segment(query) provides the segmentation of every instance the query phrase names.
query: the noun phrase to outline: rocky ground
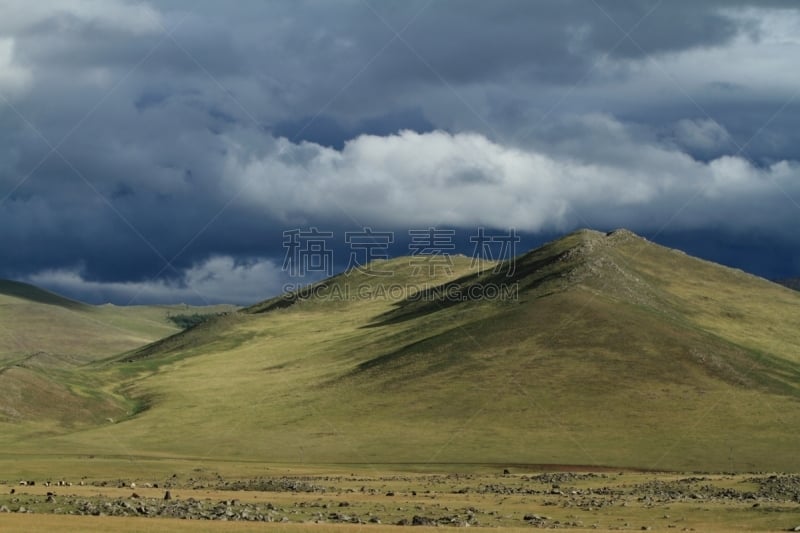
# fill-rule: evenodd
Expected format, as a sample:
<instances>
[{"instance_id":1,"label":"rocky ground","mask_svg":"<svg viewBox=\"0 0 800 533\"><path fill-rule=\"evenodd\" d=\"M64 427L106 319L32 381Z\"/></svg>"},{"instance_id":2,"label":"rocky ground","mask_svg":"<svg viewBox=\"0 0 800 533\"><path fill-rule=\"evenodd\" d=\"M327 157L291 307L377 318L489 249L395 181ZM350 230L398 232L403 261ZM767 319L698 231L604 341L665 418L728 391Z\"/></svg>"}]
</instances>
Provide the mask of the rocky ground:
<instances>
[{"instance_id":1,"label":"rocky ground","mask_svg":"<svg viewBox=\"0 0 800 533\"><path fill-rule=\"evenodd\" d=\"M690 531L709 517L751 524L756 529L800 530L800 475L788 474L732 475L695 475L620 473L477 474L267 477L248 479L226 479L212 472L201 471L193 476L173 476L158 480L129 479L107 480L0 480L5 487L0 498L0 513L45 513L100 516L131 516L230 521L346 523L445 526L527 526L545 528L675 529Z\"/></svg>"}]
</instances>

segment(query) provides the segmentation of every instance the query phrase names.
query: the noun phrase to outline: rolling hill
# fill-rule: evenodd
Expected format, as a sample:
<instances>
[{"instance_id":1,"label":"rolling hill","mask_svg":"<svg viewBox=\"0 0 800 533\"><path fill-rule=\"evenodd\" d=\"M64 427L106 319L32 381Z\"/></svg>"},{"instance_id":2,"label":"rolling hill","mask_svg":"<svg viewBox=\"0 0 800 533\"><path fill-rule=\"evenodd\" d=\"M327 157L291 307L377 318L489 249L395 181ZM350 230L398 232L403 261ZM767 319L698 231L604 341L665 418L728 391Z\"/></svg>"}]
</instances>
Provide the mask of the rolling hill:
<instances>
[{"instance_id":1,"label":"rolling hill","mask_svg":"<svg viewBox=\"0 0 800 533\"><path fill-rule=\"evenodd\" d=\"M799 470L795 430L800 424L800 294L769 281L656 245L623 229L608 234L583 229L518 257L512 263L475 265L468 257L453 257L449 270L419 268L406 257L372 264L370 270L341 274L301 292L279 297L117 356L80 366L88 404L76 408L72 429L53 417L41 445L65 455L177 457L294 463L525 464L600 465L649 469L700 470ZM22 449L25 436L41 430L41 416L0 426L0 442L6 450ZM80 410L105 415L101 422Z\"/></svg>"},{"instance_id":2,"label":"rolling hill","mask_svg":"<svg viewBox=\"0 0 800 533\"><path fill-rule=\"evenodd\" d=\"M91 420L101 419L115 404L110 398L99 396L93 390L101 385L76 370L93 361L137 348L180 331L170 316L183 314L224 312L236 309L231 306L216 306L204 308L182 306L142 306L120 307L111 305L95 306L68 299L29 284L0 279L0 415L0 419L54 422L71 424L75 413L92 414Z\"/></svg>"},{"instance_id":3,"label":"rolling hill","mask_svg":"<svg viewBox=\"0 0 800 533\"><path fill-rule=\"evenodd\" d=\"M78 310L90 307L80 302L66 298L51 292L29 284L10 280L0 280L0 296L6 299L11 298L16 298L22 300Z\"/></svg>"}]
</instances>

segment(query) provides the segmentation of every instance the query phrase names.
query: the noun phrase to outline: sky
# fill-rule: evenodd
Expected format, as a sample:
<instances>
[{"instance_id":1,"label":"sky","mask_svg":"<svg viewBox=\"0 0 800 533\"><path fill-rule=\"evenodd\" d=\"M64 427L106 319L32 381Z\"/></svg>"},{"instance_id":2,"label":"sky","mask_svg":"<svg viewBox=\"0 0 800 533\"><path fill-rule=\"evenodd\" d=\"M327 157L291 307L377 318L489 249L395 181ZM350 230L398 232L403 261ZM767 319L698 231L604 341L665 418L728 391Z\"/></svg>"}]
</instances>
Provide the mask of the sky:
<instances>
[{"instance_id":1,"label":"sky","mask_svg":"<svg viewBox=\"0 0 800 533\"><path fill-rule=\"evenodd\" d=\"M800 276L800 7L793 1L591 0L460 1L428 0L247 1L0 0L0 277L27 281L91 303L253 303L368 258L424 253L421 239L428 234L427 252L476 254L474 235L515 235L516 254L580 227L608 231L622 226L654 241L771 279ZM311 242L324 243L320 264L296 253ZM368 227L377 246L357 246Z\"/></svg>"}]
</instances>

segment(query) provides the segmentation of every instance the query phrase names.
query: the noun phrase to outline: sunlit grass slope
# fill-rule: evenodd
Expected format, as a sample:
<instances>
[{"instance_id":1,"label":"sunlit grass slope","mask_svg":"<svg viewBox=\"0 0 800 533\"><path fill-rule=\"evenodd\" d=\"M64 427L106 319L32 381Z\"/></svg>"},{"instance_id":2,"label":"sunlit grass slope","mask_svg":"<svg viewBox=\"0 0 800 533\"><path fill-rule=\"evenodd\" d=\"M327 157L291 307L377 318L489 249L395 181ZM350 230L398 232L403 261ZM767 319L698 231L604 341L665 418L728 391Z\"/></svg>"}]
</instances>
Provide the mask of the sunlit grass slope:
<instances>
[{"instance_id":1,"label":"sunlit grass slope","mask_svg":"<svg viewBox=\"0 0 800 533\"><path fill-rule=\"evenodd\" d=\"M168 316L195 312L214 313L234 310L233 306L217 306L202 308L183 306L140 306L120 307L111 305L93 306L65 298L32 285L0 279L0 420L50 425L56 422L60 425L70 427L82 420L92 424L126 411L115 397L103 393L101 382L82 370L83 365L95 360L131 350L178 332L178 328Z\"/></svg>"},{"instance_id":2,"label":"sunlit grass slope","mask_svg":"<svg viewBox=\"0 0 800 533\"><path fill-rule=\"evenodd\" d=\"M468 258L454 256L451 272L412 264L408 257L374 264L372 273L355 272L334 277L305 292L275 299L213 321L140 350L88 366L83 372L136 414L78 431L63 430L42 442L64 454L180 456L302 463L506 463L606 465L682 470L800 470L795 431L800 424L800 294L757 277L699 260L654 244L623 230L607 234L582 230L516 258L513 269L471 264ZM24 423L2 439L12 450ZM501 298L487 287L512 287Z\"/></svg>"}]
</instances>

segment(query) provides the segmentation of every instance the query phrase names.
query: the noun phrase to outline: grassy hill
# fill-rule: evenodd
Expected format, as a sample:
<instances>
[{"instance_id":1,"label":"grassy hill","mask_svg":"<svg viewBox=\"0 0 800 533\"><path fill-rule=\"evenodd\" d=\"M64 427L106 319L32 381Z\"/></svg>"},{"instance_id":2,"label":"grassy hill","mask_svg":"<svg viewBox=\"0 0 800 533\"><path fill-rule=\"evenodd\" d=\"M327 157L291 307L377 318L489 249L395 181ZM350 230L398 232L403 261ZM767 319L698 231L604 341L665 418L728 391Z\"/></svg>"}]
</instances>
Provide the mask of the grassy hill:
<instances>
[{"instance_id":1,"label":"grassy hill","mask_svg":"<svg viewBox=\"0 0 800 533\"><path fill-rule=\"evenodd\" d=\"M41 445L65 455L180 457L300 463L425 463L572 464L684 470L800 470L794 427L800 427L800 294L768 281L661 247L622 229L609 235L584 229L516 258L513 265L474 264L466 257L453 257L450 270L414 265L409 257L373 264L371 271L339 275L298 293L277 298L206 323L146 347L81 367L86 390L118 401L113 421L73 430L51 421ZM0 444L10 451L21 447L21 436L41 430L42 419L0 428Z\"/></svg>"},{"instance_id":2,"label":"grassy hill","mask_svg":"<svg viewBox=\"0 0 800 533\"><path fill-rule=\"evenodd\" d=\"M218 306L210 308L198 308L183 306L142 306L120 307L111 305L93 306L72 300L28 284L0 279L0 419L29 421L71 427L79 418L95 423L119 411L117 400L100 392L102 384L91 375L77 370L94 361L137 348L180 331L172 317L182 314L230 311L232 306Z\"/></svg>"},{"instance_id":3,"label":"grassy hill","mask_svg":"<svg viewBox=\"0 0 800 533\"><path fill-rule=\"evenodd\" d=\"M29 284L8 280L0 280L0 298L15 298L32 302L62 307L68 309L72 309L79 310L88 308L88 305L61 296L51 292Z\"/></svg>"},{"instance_id":4,"label":"grassy hill","mask_svg":"<svg viewBox=\"0 0 800 533\"><path fill-rule=\"evenodd\" d=\"M136 348L177 332L181 329L172 318L182 315L192 315L196 313L216 313L234 310L233 306L192 307L183 305L163 306L133 306L121 307L112 305L94 306L71 300L31 285L14 281L0 280L0 321L4 326L0 332L0 366L25 359L49 358L60 359L70 363L83 363Z\"/></svg>"}]
</instances>

